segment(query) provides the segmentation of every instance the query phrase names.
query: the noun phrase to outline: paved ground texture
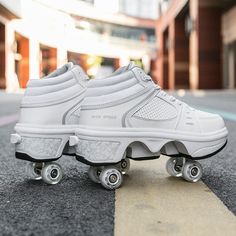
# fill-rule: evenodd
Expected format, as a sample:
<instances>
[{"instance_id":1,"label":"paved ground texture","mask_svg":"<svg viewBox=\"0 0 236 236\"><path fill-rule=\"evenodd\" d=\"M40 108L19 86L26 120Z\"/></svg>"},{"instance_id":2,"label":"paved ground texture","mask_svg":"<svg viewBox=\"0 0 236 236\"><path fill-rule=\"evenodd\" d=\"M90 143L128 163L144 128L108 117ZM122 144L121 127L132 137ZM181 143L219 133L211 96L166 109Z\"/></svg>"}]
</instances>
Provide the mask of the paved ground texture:
<instances>
[{"instance_id":1,"label":"paved ground texture","mask_svg":"<svg viewBox=\"0 0 236 236\"><path fill-rule=\"evenodd\" d=\"M78 162L72 157L62 157L59 161L64 170L64 179L57 185L53 186L49 186L40 181L33 181L28 178L26 168L27 162L14 159L14 148L9 144L9 136L13 131L14 123L6 124L6 117L9 116L14 122L14 116L19 110L20 95L10 95L0 92L0 205L0 235L113 235L116 230L114 230L114 217L116 209L115 197L122 193L122 188L116 192L108 191L93 183L89 180L86 172L88 167ZM206 110L213 109L219 111L227 116L226 124L230 132L228 145L223 151L212 158L201 161L204 169L203 181L219 198L228 208L231 212L236 213L236 121L236 92L225 92L223 93L214 92L210 93L200 93L193 95L188 93L184 95L180 93L181 99L187 101L195 106L202 107ZM161 227L159 232L163 235L168 235L170 226L167 219L165 225ZM129 192L127 188L131 183L128 175L127 183L122 186L128 197ZM145 205L140 205L140 214L145 213ZM125 215L125 212L119 212L127 219L132 218L132 215ZM138 192L143 187L133 182ZM136 165L134 164L131 174L140 173L135 171ZM162 200L162 204L168 204L168 198ZM156 189L159 185L154 183L153 185ZM202 195L201 190L196 194ZM143 178L148 178L148 175L144 175ZM154 196L150 196L152 201ZM137 222L137 224L142 224L142 222ZM131 190L135 191L134 186ZM227 221L224 226L227 227Z\"/></svg>"},{"instance_id":2,"label":"paved ground texture","mask_svg":"<svg viewBox=\"0 0 236 236\"><path fill-rule=\"evenodd\" d=\"M100 186L93 183L88 179L87 172L88 167L78 162L72 157L62 157L59 161L63 168L64 172L64 179L57 185L49 186L41 181L36 181L30 180L27 174L27 166L28 162L20 160L14 159L14 148L9 142L9 136L13 131L14 124L11 124L0 127L0 202L0 235L98 235L113 235L114 219L114 198L115 192L109 191L105 191ZM0 94L0 117L19 111L19 95L8 95Z\"/></svg>"}]
</instances>

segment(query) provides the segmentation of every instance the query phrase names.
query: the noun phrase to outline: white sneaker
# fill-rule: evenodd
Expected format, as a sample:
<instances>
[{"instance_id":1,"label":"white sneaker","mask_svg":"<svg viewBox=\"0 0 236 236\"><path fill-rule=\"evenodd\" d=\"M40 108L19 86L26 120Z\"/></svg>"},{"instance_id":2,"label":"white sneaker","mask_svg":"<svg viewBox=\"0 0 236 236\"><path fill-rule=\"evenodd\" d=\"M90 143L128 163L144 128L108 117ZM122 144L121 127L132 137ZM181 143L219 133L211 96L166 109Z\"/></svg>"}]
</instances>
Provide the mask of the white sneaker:
<instances>
[{"instance_id":1,"label":"white sneaker","mask_svg":"<svg viewBox=\"0 0 236 236\"><path fill-rule=\"evenodd\" d=\"M83 101L85 90L85 82L88 78L80 67L72 63L68 63L42 79L29 80L24 96L21 103L21 113L19 123L16 124L15 129L16 133L11 135L11 142L15 144L16 158L32 161L38 163L32 163L31 170L34 178L39 179L42 177L48 184L54 184L60 181L61 177L61 169L58 163L49 163L49 161L55 160L61 157L63 153L72 154L76 151L68 145L69 138L72 137L72 142L75 129L79 123L79 115L82 99Z\"/></svg>"},{"instance_id":2,"label":"white sneaker","mask_svg":"<svg viewBox=\"0 0 236 236\"><path fill-rule=\"evenodd\" d=\"M201 178L202 170L200 163L196 162L195 160L212 156L222 149L226 144L228 133L223 120L219 115L211 114L194 109L182 102L162 91L143 70L131 63L126 67L121 68L107 78L94 80L88 82L86 95L81 108L79 129L75 130L79 140L76 150L77 159L93 166L101 166L119 163L119 168L115 165L109 167L103 168L98 167L90 168L89 175L92 180L96 182L101 182L105 188L112 189L119 187L122 181L122 177L121 172L126 171L129 164L127 157L135 160L156 158L163 154L173 157L167 163L167 172L173 176L182 176L187 180L191 182L196 182ZM120 168L123 164L124 168ZM100 176L97 174L101 172Z\"/></svg>"}]
</instances>

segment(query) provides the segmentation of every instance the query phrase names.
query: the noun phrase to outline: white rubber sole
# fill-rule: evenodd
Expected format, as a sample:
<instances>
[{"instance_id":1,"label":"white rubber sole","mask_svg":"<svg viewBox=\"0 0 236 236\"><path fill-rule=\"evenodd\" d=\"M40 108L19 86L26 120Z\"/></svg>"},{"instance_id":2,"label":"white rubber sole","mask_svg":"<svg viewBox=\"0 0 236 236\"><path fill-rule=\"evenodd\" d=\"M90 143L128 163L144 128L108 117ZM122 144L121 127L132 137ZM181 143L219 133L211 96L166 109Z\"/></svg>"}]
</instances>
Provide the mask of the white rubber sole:
<instances>
[{"instance_id":1,"label":"white rubber sole","mask_svg":"<svg viewBox=\"0 0 236 236\"><path fill-rule=\"evenodd\" d=\"M65 147L70 137L70 136L74 135L75 129L79 126L69 125L46 125L34 126L26 124L22 124L18 123L15 127L15 132L17 133L11 135L11 143L15 144L16 157L19 158L34 161L46 161L58 159L62 154Z\"/></svg>"},{"instance_id":2,"label":"white rubber sole","mask_svg":"<svg viewBox=\"0 0 236 236\"><path fill-rule=\"evenodd\" d=\"M213 132L205 134L192 134L174 131L133 128L118 128L114 129L94 128L80 127L75 131L79 141L76 147L76 155L81 156L87 161L93 163L115 163L121 161L125 152L127 152L127 148L131 146L132 151L129 157L136 159L153 156L157 156L161 154L172 155L177 155L181 154L197 159L213 154L222 148L225 144L227 140L227 136L228 132L226 128ZM145 147L145 152L141 151L139 147ZM142 145L134 145L138 143L142 143ZM133 152L135 156L131 156ZM138 156L139 152L141 156Z\"/></svg>"}]
</instances>

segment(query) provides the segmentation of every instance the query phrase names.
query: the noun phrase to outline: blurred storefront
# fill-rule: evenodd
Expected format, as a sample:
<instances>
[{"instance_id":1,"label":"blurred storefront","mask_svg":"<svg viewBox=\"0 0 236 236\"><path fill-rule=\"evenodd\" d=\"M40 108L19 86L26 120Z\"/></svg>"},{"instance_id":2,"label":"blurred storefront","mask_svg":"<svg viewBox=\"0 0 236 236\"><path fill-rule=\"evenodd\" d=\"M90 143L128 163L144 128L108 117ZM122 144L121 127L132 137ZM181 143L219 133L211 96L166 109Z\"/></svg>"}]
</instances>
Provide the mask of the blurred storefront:
<instances>
[{"instance_id":1,"label":"blurred storefront","mask_svg":"<svg viewBox=\"0 0 236 236\"><path fill-rule=\"evenodd\" d=\"M0 89L6 89L10 91L16 91L25 87L29 78L38 78L49 73L69 60L80 64L91 78L104 76L120 66L125 65L130 60L134 60L139 64L165 89L236 89L236 0L136 0L132 1L122 0L61 0L57 1L51 0L0 0Z\"/></svg>"},{"instance_id":2,"label":"blurred storefront","mask_svg":"<svg viewBox=\"0 0 236 236\"><path fill-rule=\"evenodd\" d=\"M236 89L236 4L235 0L171 0L173 1L160 0L159 11L161 16L158 20L156 27L158 43L158 53L155 70L159 84L166 89L218 89L225 88Z\"/></svg>"},{"instance_id":3,"label":"blurred storefront","mask_svg":"<svg viewBox=\"0 0 236 236\"><path fill-rule=\"evenodd\" d=\"M138 1L133 1L134 4L127 5L127 1L121 0L115 0L111 1L105 0L62 0L58 1L50 0L0 0L0 89L6 89L9 91L16 91L25 87L29 78L38 78L49 73L69 60L79 63L84 68L91 78L98 76L102 76L125 64L131 59L140 61L147 72L151 72L151 65L155 65L156 49L155 22L157 2L156 0ZM141 14L143 18L137 17Z\"/></svg>"}]
</instances>

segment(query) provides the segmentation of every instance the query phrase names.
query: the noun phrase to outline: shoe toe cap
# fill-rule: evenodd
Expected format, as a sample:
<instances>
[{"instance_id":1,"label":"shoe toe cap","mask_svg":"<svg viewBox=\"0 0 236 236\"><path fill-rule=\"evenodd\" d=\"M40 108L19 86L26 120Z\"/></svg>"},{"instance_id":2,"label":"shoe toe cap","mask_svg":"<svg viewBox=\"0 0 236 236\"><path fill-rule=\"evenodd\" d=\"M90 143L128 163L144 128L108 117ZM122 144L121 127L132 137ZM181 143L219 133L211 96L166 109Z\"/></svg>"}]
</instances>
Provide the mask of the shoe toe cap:
<instances>
[{"instance_id":1,"label":"shoe toe cap","mask_svg":"<svg viewBox=\"0 0 236 236\"><path fill-rule=\"evenodd\" d=\"M216 114L209 113L200 111L197 111L198 117L202 131L203 132L212 132L223 129L225 126L225 125L224 121L222 117Z\"/></svg>"}]
</instances>

